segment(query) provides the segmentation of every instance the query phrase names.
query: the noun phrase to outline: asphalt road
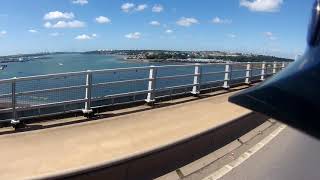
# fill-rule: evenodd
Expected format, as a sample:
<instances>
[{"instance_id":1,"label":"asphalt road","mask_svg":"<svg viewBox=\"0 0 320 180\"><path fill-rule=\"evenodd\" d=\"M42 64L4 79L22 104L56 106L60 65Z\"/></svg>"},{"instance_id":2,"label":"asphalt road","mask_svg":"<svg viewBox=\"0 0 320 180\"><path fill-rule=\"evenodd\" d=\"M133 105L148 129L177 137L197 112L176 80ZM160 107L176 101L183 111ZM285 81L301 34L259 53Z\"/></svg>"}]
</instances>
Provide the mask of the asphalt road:
<instances>
[{"instance_id":1,"label":"asphalt road","mask_svg":"<svg viewBox=\"0 0 320 180\"><path fill-rule=\"evenodd\" d=\"M246 161L221 178L221 180L233 180L237 179L242 180L307 180L313 180L320 179L320 141L313 138L289 127L288 127L283 131L269 143Z\"/></svg>"}]
</instances>

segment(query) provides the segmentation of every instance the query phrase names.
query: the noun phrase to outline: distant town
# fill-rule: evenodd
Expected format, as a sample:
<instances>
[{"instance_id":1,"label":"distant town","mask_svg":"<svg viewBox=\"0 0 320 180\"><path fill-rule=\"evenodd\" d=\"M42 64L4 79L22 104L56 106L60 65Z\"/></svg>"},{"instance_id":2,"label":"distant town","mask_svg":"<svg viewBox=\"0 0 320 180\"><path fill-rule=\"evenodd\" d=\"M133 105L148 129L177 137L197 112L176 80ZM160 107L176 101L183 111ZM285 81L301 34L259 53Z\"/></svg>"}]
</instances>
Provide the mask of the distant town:
<instances>
[{"instance_id":1,"label":"distant town","mask_svg":"<svg viewBox=\"0 0 320 180\"><path fill-rule=\"evenodd\" d=\"M4 56L0 56L0 63L4 63L19 62L25 62L33 60L44 59L49 58L46 56L52 53L36 53L34 54L24 54L14 55Z\"/></svg>"},{"instance_id":2,"label":"distant town","mask_svg":"<svg viewBox=\"0 0 320 180\"><path fill-rule=\"evenodd\" d=\"M114 55L121 56L125 59L128 60L152 61L155 62L186 62L190 63L194 62L201 63L209 63L234 62L263 62L261 61L270 62L282 62L284 61L289 62L294 60L292 59L282 58L273 56L259 55L251 54L235 53L231 53L219 51L178 51L156 50L98 50L94 51L84 52L86 54Z\"/></svg>"}]
</instances>

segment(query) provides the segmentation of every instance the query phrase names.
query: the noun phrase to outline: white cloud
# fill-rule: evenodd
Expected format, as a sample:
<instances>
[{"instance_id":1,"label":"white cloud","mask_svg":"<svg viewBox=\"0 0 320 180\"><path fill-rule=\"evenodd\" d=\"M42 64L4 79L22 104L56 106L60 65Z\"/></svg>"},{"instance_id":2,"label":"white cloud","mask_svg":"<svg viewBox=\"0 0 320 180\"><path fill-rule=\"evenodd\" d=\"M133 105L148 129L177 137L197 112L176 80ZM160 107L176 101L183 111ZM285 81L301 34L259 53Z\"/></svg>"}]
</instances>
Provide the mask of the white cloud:
<instances>
[{"instance_id":1,"label":"white cloud","mask_svg":"<svg viewBox=\"0 0 320 180\"><path fill-rule=\"evenodd\" d=\"M46 22L44 25L44 27L48 28L52 28L52 24L50 22Z\"/></svg>"},{"instance_id":2,"label":"white cloud","mask_svg":"<svg viewBox=\"0 0 320 180\"><path fill-rule=\"evenodd\" d=\"M130 33L124 36L127 38L130 39L140 39L141 37L141 33L139 32L133 32L135 33Z\"/></svg>"},{"instance_id":3,"label":"white cloud","mask_svg":"<svg viewBox=\"0 0 320 180\"><path fill-rule=\"evenodd\" d=\"M252 11L265 12L275 12L279 10L281 5L282 5L283 1L284 0L240 0L240 6L246 7L250 10Z\"/></svg>"},{"instance_id":4,"label":"white cloud","mask_svg":"<svg viewBox=\"0 0 320 180\"><path fill-rule=\"evenodd\" d=\"M112 21L107 17L104 16L100 16L95 19L95 20L97 23L104 24L110 23Z\"/></svg>"},{"instance_id":5,"label":"white cloud","mask_svg":"<svg viewBox=\"0 0 320 180\"><path fill-rule=\"evenodd\" d=\"M183 18L179 18L181 19L177 21L177 23L178 25L188 27L194 24L198 24L199 23L197 19L193 18L189 18L181 17Z\"/></svg>"},{"instance_id":6,"label":"white cloud","mask_svg":"<svg viewBox=\"0 0 320 180\"><path fill-rule=\"evenodd\" d=\"M130 3L124 3L126 4L122 4L121 9L123 12L129 12L134 9L135 5L136 4Z\"/></svg>"},{"instance_id":7,"label":"white cloud","mask_svg":"<svg viewBox=\"0 0 320 180\"><path fill-rule=\"evenodd\" d=\"M140 6L139 4L135 10L137 11L141 11L145 10L148 6L147 4L141 4Z\"/></svg>"},{"instance_id":8,"label":"white cloud","mask_svg":"<svg viewBox=\"0 0 320 180\"><path fill-rule=\"evenodd\" d=\"M161 25L160 22L156 21L152 21L148 24L155 26L160 26Z\"/></svg>"},{"instance_id":9,"label":"white cloud","mask_svg":"<svg viewBox=\"0 0 320 180\"><path fill-rule=\"evenodd\" d=\"M7 33L7 31L3 30L1 31L0 32L0 38L5 36Z\"/></svg>"},{"instance_id":10,"label":"white cloud","mask_svg":"<svg viewBox=\"0 0 320 180\"><path fill-rule=\"evenodd\" d=\"M218 17L216 17L212 19L212 23L217 24L231 24L232 22L232 20L226 19L222 19Z\"/></svg>"},{"instance_id":11,"label":"white cloud","mask_svg":"<svg viewBox=\"0 0 320 180\"><path fill-rule=\"evenodd\" d=\"M268 39L273 41L278 39L277 38L272 32L264 32L264 34Z\"/></svg>"},{"instance_id":12,"label":"white cloud","mask_svg":"<svg viewBox=\"0 0 320 180\"><path fill-rule=\"evenodd\" d=\"M273 37L268 38L273 41L277 40L277 37L271 36Z\"/></svg>"},{"instance_id":13,"label":"white cloud","mask_svg":"<svg viewBox=\"0 0 320 180\"><path fill-rule=\"evenodd\" d=\"M57 32L53 32L55 33L51 33L48 35L55 37L62 35L61 34Z\"/></svg>"},{"instance_id":14,"label":"white cloud","mask_svg":"<svg viewBox=\"0 0 320 180\"><path fill-rule=\"evenodd\" d=\"M33 33L37 33L38 31L34 29L29 29L28 32Z\"/></svg>"},{"instance_id":15,"label":"white cloud","mask_svg":"<svg viewBox=\"0 0 320 180\"><path fill-rule=\"evenodd\" d=\"M75 37L76 40L90 40L95 38L98 36L95 34L90 35L84 34L80 35Z\"/></svg>"},{"instance_id":16,"label":"white cloud","mask_svg":"<svg viewBox=\"0 0 320 180\"><path fill-rule=\"evenodd\" d=\"M84 5L89 3L88 0L73 0L72 3L75 4Z\"/></svg>"},{"instance_id":17,"label":"white cloud","mask_svg":"<svg viewBox=\"0 0 320 180\"><path fill-rule=\"evenodd\" d=\"M233 39L237 37L235 34L227 34L228 37Z\"/></svg>"},{"instance_id":18,"label":"white cloud","mask_svg":"<svg viewBox=\"0 0 320 180\"><path fill-rule=\"evenodd\" d=\"M44 25L44 27L49 28L63 29L64 28L82 28L86 26L86 24L84 22L76 20L72 21L58 21L57 23L53 24L50 22L46 22Z\"/></svg>"},{"instance_id":19,"label":"white cloud","mask_svg":"<svg viewBox=\"0 0 320 180\"><path fill-rule=\"evenodd\" d=\"M271 32L265 32L265 35L268 36L273 36L273 33Z\"/></svg>"},{"instance_id":20,"label":"white cloud","mask_svg":"<svg viewBox=\"0 0 320 180\"><path fill-rule=\"evenodd\" d=\"M65 13L58 11L52 11L54 12L50 12L46 14L45 13L44 20L48 20L63 19L73 19L75 17L73 13L72 12L68 13L69 12L63 12Z\"/></svg>"},{"instance_id":21,"label":"white cloud","mask_svg":"<svg viewBox=\"0 0 320 180\"><path fill-rule=\"evenodd\" d=\"M122 11L127 13L137 11L144 11L147 7L148 9L148 5L146 4L141 4L136 6L135 4L131 3L124 3L123 5L122 3L121 9Z\"/></svg>"},{"instance_id":22,"label":"white cloud","mask_svg":"<svg viewBox=\"0 0 320 180\"><path fill-rule=\"evenodd\" d=\"M165 33L170 34L174 33L173 32L173 30L169 29L168 28L165 32Z\"/></svg>"},{"instance_id":23,"label":"white cloud","mask_svg":"<svg viewBox=\"0 0 320 180\"><path fill-rule=\"evenodd\" d=\"M92 39L91 36L85 34L81 34L83 35L80 35L74 38L77 40L88 40Z\"/></svg>"},{"instance_id":24,"label":"white cloud","mask_svg":"<svg viewBox=\"0 0 320 180\"><path fill-rule=\"evenodd\" d=\"M162 5L158 4L157 4L153 6L152 11L152 12L156 12L159 13L163 11L164 9L164 7Z\"/></svg>"}]
</instances>

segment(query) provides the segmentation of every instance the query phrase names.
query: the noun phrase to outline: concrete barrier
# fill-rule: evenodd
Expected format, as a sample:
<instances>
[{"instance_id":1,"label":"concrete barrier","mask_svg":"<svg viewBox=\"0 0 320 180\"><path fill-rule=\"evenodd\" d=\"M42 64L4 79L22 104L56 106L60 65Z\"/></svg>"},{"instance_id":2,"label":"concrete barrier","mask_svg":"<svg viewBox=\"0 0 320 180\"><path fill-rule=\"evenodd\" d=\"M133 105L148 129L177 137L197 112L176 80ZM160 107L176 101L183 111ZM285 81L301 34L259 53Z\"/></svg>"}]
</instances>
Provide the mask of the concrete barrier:
<instances>
[{"instance_id":1,"label":"concrete barrier","mask_svg":"<svg viewBox=\"0 0 320 180\"><path fill-rule=\"evenodd\" d=\"M202 133L194 136L158 149L129 157L125 158L121 160L106 164L102 164L92 167L88 167L81 169L77 169L70 171L57 174L52 174L41 177L36 177L39 179L109 179L126 180L137 179L142 180L153 179L162 176L199 159L232 142L267 121L268 117L255 113L249 113L230 122L226 123Z\"/></svg>"}]
</instances>

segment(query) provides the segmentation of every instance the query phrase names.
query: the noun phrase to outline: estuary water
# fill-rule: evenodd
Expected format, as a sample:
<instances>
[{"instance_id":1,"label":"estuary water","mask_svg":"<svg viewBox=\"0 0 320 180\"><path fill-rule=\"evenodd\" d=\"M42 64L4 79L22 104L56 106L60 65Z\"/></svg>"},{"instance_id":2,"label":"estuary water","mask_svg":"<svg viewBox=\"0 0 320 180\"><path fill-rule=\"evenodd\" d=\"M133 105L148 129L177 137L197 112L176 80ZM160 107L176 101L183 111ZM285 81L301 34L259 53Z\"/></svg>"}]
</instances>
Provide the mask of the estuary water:
<instances>
[{"instance_id":1,"label":"estuary water","mask_svg":"<svg viewBox=\"0 0 320 180\"><path fill-rule=\"evenodd\" d=\"M40 59L24 62L20 62L8 63L8 67L3 70L0 70L0 79L4 79L16 77L23 77L28 76L50 74L68 72L72 72L88 70L110 69L117 68L127 67L148 66L152 64L147 62L131 61L132 62L122 60L121 57L100 55L95 55L81 54L75 53L73 54L61 54L47 55L48 58Z\"/></svg>"}]
</instances>

